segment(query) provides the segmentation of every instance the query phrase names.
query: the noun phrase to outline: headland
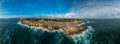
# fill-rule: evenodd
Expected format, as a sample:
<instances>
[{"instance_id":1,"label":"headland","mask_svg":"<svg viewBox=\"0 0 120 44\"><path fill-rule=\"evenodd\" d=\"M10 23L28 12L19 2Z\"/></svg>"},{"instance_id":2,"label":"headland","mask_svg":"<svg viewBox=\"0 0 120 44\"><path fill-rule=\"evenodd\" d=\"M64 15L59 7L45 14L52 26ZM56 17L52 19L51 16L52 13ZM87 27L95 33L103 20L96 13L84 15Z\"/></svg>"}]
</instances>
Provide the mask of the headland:
<instances>
[{"instance_id":1,"label":"headland","mask_svg":"<svg viewBox=\"0 0 120 44\"><path fill-rule=\"evenodd\" d=\"M46 28L51 31L53 30L57 30L61 29L68 35L70 35L79 34L88 29L88 27L83 26L79 25L88 21L81 19L72 19L58 18L38 18L40 19L34 18L23 18L25 19L21 19L21 23L26 25L31 26L39 27Z\"/></svg>"}]
</instances>

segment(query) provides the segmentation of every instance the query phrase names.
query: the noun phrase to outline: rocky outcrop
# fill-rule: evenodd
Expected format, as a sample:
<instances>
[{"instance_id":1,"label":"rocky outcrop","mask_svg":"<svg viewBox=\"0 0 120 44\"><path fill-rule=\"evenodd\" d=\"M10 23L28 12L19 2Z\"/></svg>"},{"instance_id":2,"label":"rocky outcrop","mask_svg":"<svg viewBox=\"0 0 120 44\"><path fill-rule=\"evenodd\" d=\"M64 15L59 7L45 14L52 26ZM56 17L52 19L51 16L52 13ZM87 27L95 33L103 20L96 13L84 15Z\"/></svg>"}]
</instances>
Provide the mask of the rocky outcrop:
<instances>
[{"instance_id":1,"label":"rocky outcrop","mask_svg":"<svg viewBox=\"0 0 120 44\"><path fill-rule=\"evenodd\" d=\"M73 21L75 20L71 21L64 21L66 22L55 21L55 19L52 20L54 20L53 22L50 18L50 22L48 18L47 22L46 20L44 21L36 21L23 19L21 21L22 24L25 24L29 26L33 26L38 27L47 28L49 30L54 30L63 29L66 34L69 35L78 34L86 30L88 28L86 27L80 26L79 24L87 22L83 20L77 20ZM62 20L62 19L61 18L61 20Z\"/></svg>"}]
</instances>

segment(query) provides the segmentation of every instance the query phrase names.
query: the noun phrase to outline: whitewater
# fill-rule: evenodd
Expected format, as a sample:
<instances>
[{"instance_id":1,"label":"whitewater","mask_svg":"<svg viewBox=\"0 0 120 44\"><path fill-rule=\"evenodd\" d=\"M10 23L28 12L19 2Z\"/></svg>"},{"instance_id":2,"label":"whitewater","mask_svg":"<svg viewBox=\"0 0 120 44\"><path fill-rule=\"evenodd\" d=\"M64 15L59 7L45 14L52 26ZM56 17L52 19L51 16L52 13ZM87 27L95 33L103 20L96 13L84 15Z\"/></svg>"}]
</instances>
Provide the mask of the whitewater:
<instances>
[{"instance_id":1,"label":"whitewater","mask_svg":"<svg viewBox=\"0 0 120 44\"><path fill-rule=\"evenodd\" d=\"M43 32L46 31L50 33L58 32L58 37L61 36L59 34L61 34L62 32L62 34L67 36L69 38L73 40L75 44L90 44L90 40L93 32L94 32L94 29L90 26L86 26L89 28L87 30L82 32L83 33L78 34L70 35L69 36L65 34L63 30L61 29L57 30L53 30L51 31L45 28L40 27L30 26L23 24L19 21L17 24L22 25L20 26L31 28L32 30L37 32L38 31L42 30ZM80 24L81 26L86 24L91 22L89 20L88 22ZM59 40L58 44L63 40L63 38L59 38L59 39L58 42Z\"/></svg>"}]
</instances>

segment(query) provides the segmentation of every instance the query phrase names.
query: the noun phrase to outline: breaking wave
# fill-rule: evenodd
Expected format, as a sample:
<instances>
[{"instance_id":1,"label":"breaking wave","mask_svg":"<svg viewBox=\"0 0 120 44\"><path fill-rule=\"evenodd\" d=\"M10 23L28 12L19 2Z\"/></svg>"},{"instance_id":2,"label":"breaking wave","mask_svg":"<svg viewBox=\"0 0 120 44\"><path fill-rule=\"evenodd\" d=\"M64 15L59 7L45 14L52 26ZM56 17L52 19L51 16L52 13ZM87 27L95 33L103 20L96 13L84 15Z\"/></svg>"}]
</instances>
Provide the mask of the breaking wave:
<instances>
[{"instance_id":1,"label":"breaking wave","mask_svg":"<svg viewBox=\"0 0 120 44\"><path fill-rule=\"evenodd\" d=\"M70 36L73 40L75 43L76 44L90 44L90 40L93 32L94 32L94 29L90 26L86 26L88 27L88 29L80 34L77 34ZM84 25L85 24L90 23L90 21L88 21L88 22L80 24L80 25Z\"/></svg>"},{"instance_id":2,"label":"breaking wave","mask_svg":"<svg viewBox=\"0 0 120 44\"><path fill-rule=\"evenodd\" d=\"M80 34L77 34L70 36L76 44L90 44L90 40L92 35L93 30L94 31L92 27L88 26L90 28Z\"/></svg>"},{"instance_id":3,"label":"breaking wave","mask_svg":"<svg viewBox=\"0 0 120 44\"><path fill-rule=\"evenodd\" d=\"M75 44L90 44L90 40L93 32L94 32L93 28L91 26L87 26L88 28L88 29L80 34L78 34L67 36L68 38L72 39ZM40 30L44 31L42 32L46 31L50 33L54 32L52 33L57 32L56 34L58 35L56 37L59 43L63 40L63 37L61 37L61 32L63 36L64 35L65 35L64 31L61 29L57 30L53 30L51 31L45 28L39 27L30 26L23 24L19 21L18 24L24 26L28 27L37 31ZM81 25L83 25L87 23L91 23L90 22L89 20L88 22L80 24ZM62 38L57 38L60 37Z\"/></svg>"},{"instance_id":4,"label":"breaking wave","mask_svg":"<svg viewBox=\"0 0 120 44\"><path fill-rule=\"evenodd\" d=\"M35 30L41 30L49 32L55 32L56 31L63 32L63 30L61 29L57 30L53 30L51 31L46 28L39 27L31 26L30 26L23 24L19 21L17 24L28 27Z\"/></svg>"},{"instance_id":5,"label":"breaking wave","mask_svg":"<svg viewBox=\"0 0 120 44\"><path fill-rule=\"evenodd\" d=\"M52 31L49 30L45 28L42 28L42 27L34 27L34 26L28 26L28 25L23 24L19 21L17 24L18 24L24 27L24 26L30 28L31 30L33 30L33 33L35 33L35 34L42 34L40 36L48 37L43 35L48 35L48 32L50 35L54 35L54 36L52 36L52 39L55 39L49 42L52 42L52 44L61 44L63 40L65 38L63 37L65 34L62 29L59 29L59 30L52 30ZM34 42L38 42L35 38ZM43 38L43 39L47 39L47 38ZM48 36L49 38L50 36ZM44 34L47 33L47 34ZM39 33L38 32L39 32ZM50 39L51 40L51 39ZM48 41L49 41L49 40Z\"/></svg>"}]
</instances>

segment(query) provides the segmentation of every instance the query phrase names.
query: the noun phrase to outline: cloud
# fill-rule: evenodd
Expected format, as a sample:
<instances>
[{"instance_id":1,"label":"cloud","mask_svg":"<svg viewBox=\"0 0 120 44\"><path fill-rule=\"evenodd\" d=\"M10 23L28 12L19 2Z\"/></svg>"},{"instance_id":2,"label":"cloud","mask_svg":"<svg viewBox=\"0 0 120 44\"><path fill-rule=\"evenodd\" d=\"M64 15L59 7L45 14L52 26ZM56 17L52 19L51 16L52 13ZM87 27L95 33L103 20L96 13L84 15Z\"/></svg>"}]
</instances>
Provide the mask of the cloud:
<instances>
[{"instance_id":1,"label":"cloud","mask_svg":"<svg viewBox=\"0 0 120 44\"><path fill-rule=\"evenodd\" d=\"M76 6L75 6L72 8L71 8L70 12L69 12L64 16L70 16L71 17L72 16L74 19L74 17L81 18L120 18L120 3L115 1L113 2L106 2L100 1L102 2L92 1L94 2L90 2L84 3L82 6L80 3ZM72 14L70 13L75 14L74 15L70 15ZM68 15L68 13L69 13L69 14Z\"/></svg>"},{"instance_id":2,"label":"cloud","mask_svg":"<svg viewBox=\"0 0 120 44\"><path fill-rule=\"evenodd\" d=\"M76 14L74 13L66 13L65 16L67 18L71 18Z\"/></svg>"},{"instance_id":3,"label":"cloud","mask_svg":"<svg viewBox=\"0 0 120 44\"><path fill-rule=\"evenodd\" d=\"M120 16L119 14L120 12L120 8L110 7L97 7L93 8L87 8L79 10L73 13L76 13L76 16L83 16L85 18L111 18L115 17Z\"/></svg>"},{"instance_id":4,"label":"cloud","mask_svg":"<svg viewBox=\"0 0 120 44\"><path fill-rule=\"evenodd\" d=\"M4 14L8 13L10 13L4 10L5 9L0 8L0 18L9 18L9 16Z\"/></svg>"}]
</instances>

